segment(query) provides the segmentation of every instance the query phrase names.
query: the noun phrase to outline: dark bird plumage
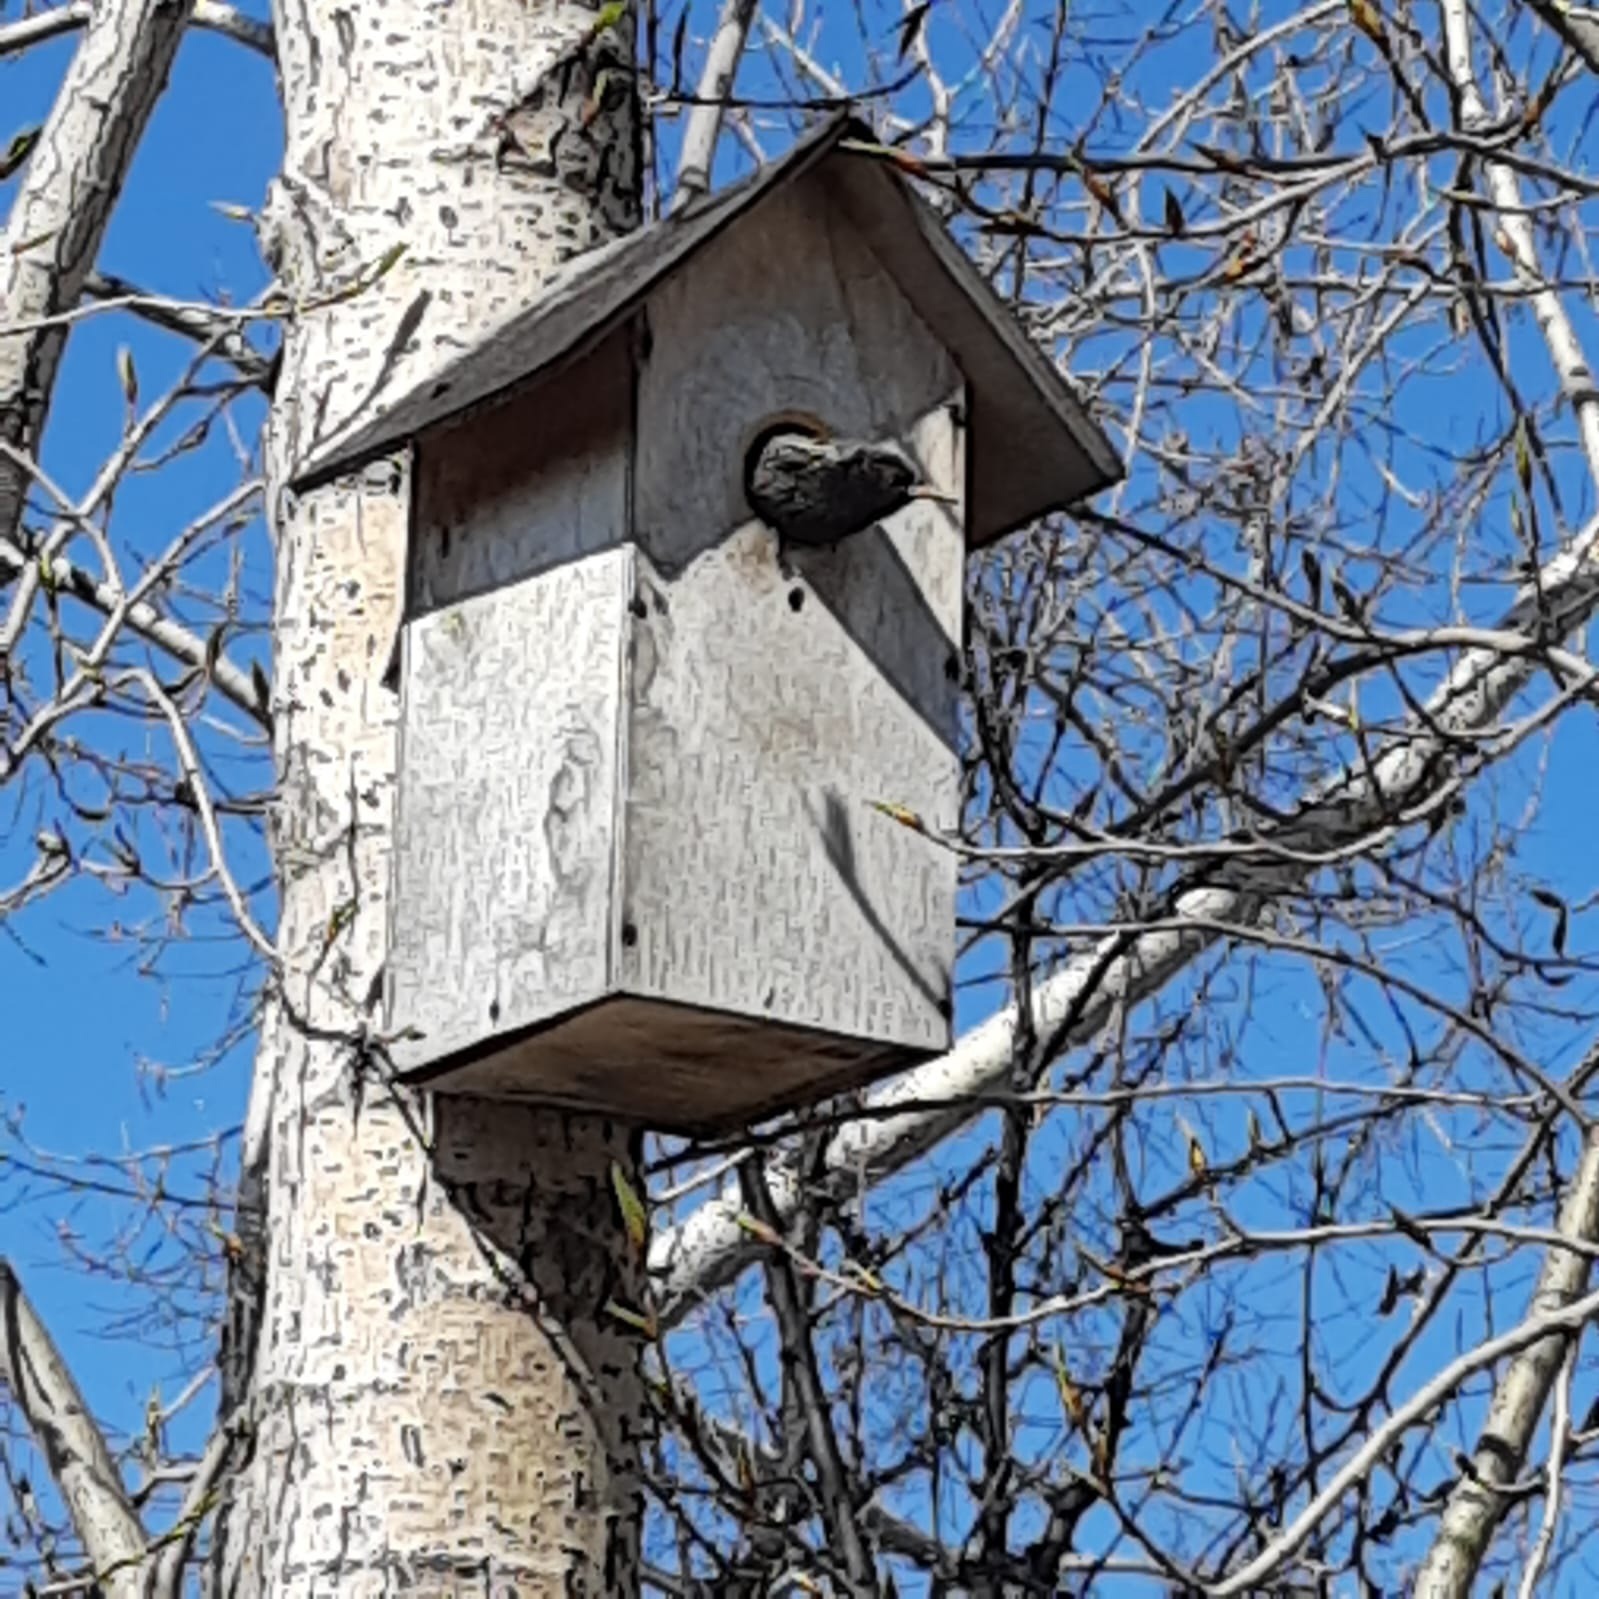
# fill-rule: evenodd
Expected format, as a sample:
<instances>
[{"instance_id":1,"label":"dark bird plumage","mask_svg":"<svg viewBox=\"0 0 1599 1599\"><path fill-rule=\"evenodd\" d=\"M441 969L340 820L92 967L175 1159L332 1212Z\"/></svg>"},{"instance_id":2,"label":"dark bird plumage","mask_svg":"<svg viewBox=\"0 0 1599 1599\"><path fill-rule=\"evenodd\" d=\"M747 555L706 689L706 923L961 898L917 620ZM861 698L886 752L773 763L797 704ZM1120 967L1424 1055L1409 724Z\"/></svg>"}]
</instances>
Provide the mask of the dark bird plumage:
<instances>
[{"instance_id":1,"label":"dark bird plumage","mask_svg":"<svg viewBox=\"0 0 1599 1599\"><path fill-rule=\"evenodd\" d=\"M785 429L757 441L746 463L746 495L751 508L787 543L824 546L858 533L919 497L931 497L918 488L916 470L896 446L831 438Z\"/></svg>"}]
</instances>

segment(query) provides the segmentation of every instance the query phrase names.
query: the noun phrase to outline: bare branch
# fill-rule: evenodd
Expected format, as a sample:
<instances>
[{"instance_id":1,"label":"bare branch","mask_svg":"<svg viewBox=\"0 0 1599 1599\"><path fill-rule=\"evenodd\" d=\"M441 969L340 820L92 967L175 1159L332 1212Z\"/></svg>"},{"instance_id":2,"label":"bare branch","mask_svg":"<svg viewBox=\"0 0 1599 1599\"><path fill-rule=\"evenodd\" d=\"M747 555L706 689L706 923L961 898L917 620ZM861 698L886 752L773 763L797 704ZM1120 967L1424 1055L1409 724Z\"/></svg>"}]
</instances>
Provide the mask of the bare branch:
<instances>
[{"instance_id":1,"label":"bare branch","mask_svg":"<svg viewBox=\"0 0 1599 1599\"><path fill-rule=\"evenodd\" d=\"M1570 1393L1575 1364L1576 1341L1571 1339L1556 1383L1543 1519L1518 1592L1518 1599L1536 1599L1538 1585L1552 1550L1561 1510L1565 1467L1570 1436Z\"/></svg>"},{"instance_id":2,"label":"bare branch","mask_svg":"<svg viewBox=\"0 0 1599 1599\"><path fill-rule=\"evenodd\" d=\"M270 394L276 363L252 347L239 331L238 318L212 312L193 303L165 302L119 277L97 272L91 274L85 286L85 295L97 301L114 300L128 304L136 315L154 325L214 348L215 353L230 363L246 381Z\"/></svg>"},{"instance_id":3,"label":"bare branch","mask_svg":"<svg viewBox=\"0 0 1599 1599\"><path fill-rule=\"evenodd\" d=\"M140 670L124 675L127 681L136 682L166 719L178 754L180 767L194 801L211 858L213 871L220 882L239 926L259 955L267 962L269 969L276 969L278 962L275 946L251 915L243 892L230 871L215 811L211 801L198 753L184 719L170 697L151 673Z\"/></svg>"},{"instance_id":4,"label":"bare branch","mask_svg":"<svg viewBox=\"0 0 1599 1599\"><path fill-rule=\"evenodd\" d=\"M76 30L87 25L97 8L90 0L71 0L64 4L0 27L0 58L21 52L31 46ZM249 16L236 7L217 0L195 0L191 25L218 33L246 46L269 59L275 59L275 46L271 24Z\"/></svg>"},{"instance_id":5,"label":"bare branch","mask_svg":"<svg viewBox=\"0 0 1599 1599\"><path fill-rule=\"evenodd\" d=\"M747 40L749 27L757 9L757 0L724 0L721 15L704 63L696 97L685 124L677 177L677 186L670 208L674 212L708 190L711 170L725 108Z\"/></svg>"},{"instance_id":6,"label":"bare branch","mask_svg":"<svg viewBox=\"0 0 1599 1599\"><path fill-rule=\"evenodd\" d=\"M1514 172L1505 162L1489 160L1485 168L1490 192L1499 214L1499 226L1514 261L1518 282L1529 292L1538 322L1566 398L1576 415L1592 478L1599 485L1599 386L1560 298L1544 277L1539 264L1532 224L1527 214ZM1477 83L1471 57L1470 21L1465 0L1445 0L1442 9L1446 55L1467 131L1476 131L1491 120Z\"/></svg>"},{"instance_id":7,"label":"bare branch","mask_svg":"<svg viewBox=\"0 0 1599 1599\"><path fill-rule=\"evenodd\" d=\"M1112 1016L1161 990L1231 923L1250 924L1301 875L1291 864L1223 873L1223 882L1179 893L1160 931L1110 934L1033 990L1030 1023L1033 1034L1064 1050L1093 1038ZM842 1129L828 1145L825 1180L800 1173L791 1159L777 1162L769 1177L775 1209L785 1219L824 1188L835 1194L883 1178L919 1157L968 1120L973 1111L947 1107L1009 1085L1020 1018L1013 1006L969 1033L950 1054L915 1070L870 1097L873 1116ZM1449 740L1487 727L1536 674L1534 661L1481 649L1465 653L1406 732L1393 741L1362 777L1311 798L1292 822L1266 835L1293 849L1334 849L1380 828L1438 782ZM680 1319L701 1295L727 1283L760 1252L741 1220L741 1194L732 1187L655 1240L650 1263L659 1280L662 1323ZM1599 521L1594 521L1521 592L1501 627L1535 627L1540 616L1559 637L1569 635L1599 609Z\"/></svg>"},{"instance_id":8,"label":"bare branch","mask_svg":"<svg viewBox=\"0 0 1599 1599\"><path fill-rule=\"evenodd\" d=\"M1456 1599L1470 1594L1487 1547L1507 1504L1499 1489L1514 1480L1522 1467L1553 1383L1573 1343L1569 1335L1555 1335L1529 1344L1516 1355L1498 1384L1488 1418L1472 1456L1471 1469L1457 1483L1444 1510L1439 1532L1419 1575L1416 1593L1426 1599ZM1599 1239L1599 1135L1590 1133L1561 1211L1558 1227L1561 1234L1590 1247ZM1529 1313L1535 1319L1571 1306L1586 1291L1594 1260L1587 1249L1551 1249L1545 1258Z\"/></svg>"},{"instance_id":9,"label":"bare branch","mask_svg":"<svg viewBox=\"0 0 1599 1599\"><path fill-rule=\"evenodd\" d=\"M1535 1311L1513 1329L1482 1343L1448 1363L1375 1429L1303 1511L1255 1558L1220 1583L1206 1585L1206 1591L1218 1599L1251 1592L1302 1545L1334 1507L1406 1431L1448 1399L1465 1379L1507 1355L1519 1354L1530 1346L1552 1343L1562 1349L1570 1336L1599 1311L1599 1294L1590 1294L1546 1311ZM1421 1599L1458 1590L1430 1587L1423 1576L1413 1591Z\"/></svg>"},{"instance_id":10,"label":"bare branch","mask_svg":"<svg viewBox=\"0 0 1599 1599\"><path fill-rule=\"evenodd\" d=\"M27 167L0 240L0 332L74 306L81 297L133 155L163 89L186 26L189 8L178 0L135 0L91 8L83 35ZM24 451L34 451L41 432L66 334L53 327L0 340L0 437ZM0 461L0 541L15 542L28 479L10 459Z\"/></svg>"},{"instance_id":11,"label":"bare branch","mask_svg":"<svg viewBox=\"0 0 1599 1599\"><path fill-rule=\"evenodd\" d=\"M141 1591L139 1572L147 1542L144 1530L132 1507L108 1447L46 1328L36 1315L11 1265L0 1257L0 1379L13 1396L32 1433L65 1500L89 1560L100 1577L100 1588L112 1599L137 1599Z\"/></svg>"},{"instance_id":12,"label":"bare branch","mask_svg":"<svg viewBox=\"0 0 1599 1599\"><path fill-rule=\"evenodd\" d=\"M98 581L62 557L51 559L51 580L56 591L77 600L111 618L120 615L127 628L190 669L209 673L218 690L268 732L272 726L265 682L211 649L207 641L156 609L149 601L136 598L128 604L110 582ZM0 573L9 576L36 570L39 554L34 540L22 533L20 543L0 539ZM259 491L259 483L249 481L238 488L194 526L201 527L242 511ZM168 574L157 569L157 580Z\"/></svg>"},{"instance_id":13,"label":"bare branch","mask_svg":"<svg viewBox=\"0 0 1599 1599\"><path fill-rule=\"evenodd\" d=\"M1573 49L1591 71L1599 72L1599 8L1569 4L1569 0L1526 0L1530 9Z\"/></svg>"},{"instance_id":14,"label":"bare branch","mask_svg":"<svg viewBox=\"0 0 1599 1599\"><path fill-rule=\"evenodd\" d=\"M212 1434L196 1469L173 1527L161 1539L149 1599L181 1599L185 1567L192 1556L199 1529L212 1512L219 1497L224 1474L233 1461L242 1421L235 1419L221 1421Z\"/></svg>"}]
</instances>

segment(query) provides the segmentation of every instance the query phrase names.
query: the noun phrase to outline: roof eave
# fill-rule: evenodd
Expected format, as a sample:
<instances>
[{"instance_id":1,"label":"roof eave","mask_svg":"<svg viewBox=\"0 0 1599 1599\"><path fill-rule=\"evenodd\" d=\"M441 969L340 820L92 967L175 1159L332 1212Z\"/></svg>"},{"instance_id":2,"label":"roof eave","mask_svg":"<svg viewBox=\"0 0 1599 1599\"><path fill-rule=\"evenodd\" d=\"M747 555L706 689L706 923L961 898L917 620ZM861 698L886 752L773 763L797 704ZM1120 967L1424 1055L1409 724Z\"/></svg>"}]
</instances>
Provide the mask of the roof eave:
<instances>
[{"instance_id":1,"label":"roof eave","mask_svg":"<svg viewBox=\"0 0 1599 1599\"><path fill-rule=\"evenodd\" d=\"M839 176L829 189L922 317L953 352L976 390L972 416L973 492L968 512L968 546L979 549L1051 512L1065 510L1122 478L1125 469L1109 438L1089 414L1067 378L1046 358L946 229L942 221L885 155L850 149L847 144L828 155Z\"/></svg>"},{"instance_id":2,"label":"roof eave","mask_svg":"<svg viewBox=\"0 0 1599 1599\"><path fill-rule=\"evenodd\" d=\"M870 130L853 115L843 111L817 127L776 162L676 216L573 258L540 300L480 335L472 348L447 361L391 399L381 415L362 426L325 440L308 451L290 478L290 487L301 492L346 474L415 440L419 435L516 389L542 380L614 330L667 277L772 190L804 174L834 150L842 138L867 136ZM582 304L586 280L609 263L624 259L645 239L660 246L648 272L622 298L576 326L569 337L552 339L546 358L530 364L505 381L478 392L472 382L472 370L490 342L516 338L561 312L563 305ZM442 385L465 390L459 404L426 409L422 398ZM408 421L423 406L421 420Z\"/></svg>"},{"instance_id":3,"label":"roof eave","mask_svg":"<svg viewBox=\"0 0 1599 1599\"><path fill-rule=\"evenodd\" d=\"M1121 459L1068 382L1030 338L890 157L849 146L873 146L869 130L849 114L839 114L802 140L780 161L674 219L576 258L536 306L525 308L391 400L381 415L310 450L290 482L300 492L356 470L469 411L550 377L611 333L671 274L774 190L824 163L837 164L835 191L845 211L934 332L948 344L980 393L974 409L974 488L968 526L968 546L981 548L1053 511L1064 510L1122 477ZM533 345L525 364L496 374L490 352L498 344ZM991 414L996 445L983 446L984 417Z\"/></svg>"}]
</instances>

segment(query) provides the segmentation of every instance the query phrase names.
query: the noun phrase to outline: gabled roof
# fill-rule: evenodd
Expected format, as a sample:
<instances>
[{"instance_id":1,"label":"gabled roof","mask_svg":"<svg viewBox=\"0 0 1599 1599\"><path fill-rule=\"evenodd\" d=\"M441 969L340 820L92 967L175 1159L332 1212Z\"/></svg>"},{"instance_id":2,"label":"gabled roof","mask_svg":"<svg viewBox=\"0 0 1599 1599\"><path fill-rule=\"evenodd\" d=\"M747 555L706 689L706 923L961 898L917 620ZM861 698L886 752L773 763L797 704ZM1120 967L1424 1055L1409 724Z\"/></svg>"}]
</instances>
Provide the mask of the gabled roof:
<instances>
[{"instance_id":1,"label":"gabled roof","mask_svg":"<svg viewBox=\"0 0 1599 1599\"><path fill-rule=\"evenodd\" d=\"M867 127L842 114L819 126L781 159L722 192L639 231L573 258L533 305L517 313L413 387L380 399L351 425L317 442L300 464L294 486L305 488L348 470L480 402L546 374L614 331L672 273L684 270L700 248L808 171L824 175L829 191L925 323L952 353L969 384L971 485L968 540L975 546L1092 493L1121 477L1121 465L1105 434L1088 416L1072 387L1034 344L893 162L857 147L875 143Z\"/></svg>"}]
</instances>

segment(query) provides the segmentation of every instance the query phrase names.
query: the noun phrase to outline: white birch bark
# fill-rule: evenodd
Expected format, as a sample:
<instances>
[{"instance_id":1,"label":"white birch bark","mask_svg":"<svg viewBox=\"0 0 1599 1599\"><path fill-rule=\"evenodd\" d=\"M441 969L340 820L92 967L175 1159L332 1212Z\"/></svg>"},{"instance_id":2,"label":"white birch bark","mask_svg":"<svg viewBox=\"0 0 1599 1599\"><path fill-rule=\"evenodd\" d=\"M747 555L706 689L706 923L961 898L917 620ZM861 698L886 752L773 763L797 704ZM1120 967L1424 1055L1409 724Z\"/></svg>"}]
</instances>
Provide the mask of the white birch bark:
<instances>
[{"instance_id":1,"label":"white birch bark","mask_svg":"<svg viewBox=\"0 0 1599 1599\"><path fill-rule=\"evenodd\" d=\"M140 137L164 86L190 12L185 0L124 0L98 7L92 15L26 169L0 241L0 438L30 452L39 438L66 335L65 327L46 320L76 304L92 271L104 231ZM0 540L12 540L28 485L15 461L0 454Z\"/></svg>"},{"instance_id":2,"label":"white birch bark","mask_svg":"<svg viewBox=\"0 0 1599 1599\"><path fill-rule=\"evenodd\" d=\"M222 1532L216 1579L234 1594L626 1594L635 1587L642 1390L635 1369L638 1333L603 1307L639 1304L638 1272L617 1217L609 1165L633 1158L630 1134L601 1121L461 1100L433 1105L385 1089L380 1056L363 1048L384 963L397 704L381 682L398 617L409 473L399 458L297 499L283 486L308 440L530 301L560 261L636 223L638 187L629 19L596 34L596 13L575 4L490 0L304 0L275 8L287 135L284 171L266 207L266 246L299 312L290 325L268 449L278 573L273 711L280 797L273 836L281 883L280 999L266 1025L247 1125L243 1232L250 1264L238 1282L227 1362L228 1400L242 1404L253 1443ZM399 243L406 256L358 295L339 296Z\"/></svg>"},{"instance_id":3,"label":"white birch bark","mask_svg":"<svg viewBox=\"0 0 1599 1599\"><path fill-rule=\"evenodd\" d=\"M47 1331L36 1314L11 1266L0 1258L0 1385L8 1389L59 1489L101 1593L108 1599L140 1599L146 1538L105 1439Z\"/></svg>"},{"instance_id":4,"label":"white birch bark","mask_svg":"<svg viewBox=\"0 0 1599 1599\"><path fill-rule=\"evenodd\" d=\"M19 53L33 45L83 27L98 15L117 8L91 0L68 0L59 4L0 26L0 57ZM214 0L193 0L190 18L194 25L220 34L269 57L273 54L272 30L269 25L240 11L237 7Z\"/></svg>"},{"instance_id":5,"label":"white birch bark","mask_svg":"<svg viewBox=\"0 0 1599 1599\"><path fill-rule=\"evenodd\" d=\"M1490 1412L1471 1457L1472 1472L1460 1478L1449 1496L1436 1538L1424 1562L1413 1591L1417 1599L1467 1599L1491 1539L1506 1508L1506 1498L1494 1488L1514 1482L1520 1474L1549 1395L1574 1335L1563 1330L1529 1345L1515 1355L1497 1382ZM1583 1244L1599 1241L1599 1133L1589 1133L1556 1223L1561 1234ZM1546 1255L1526 1320L1567 1310L1586 1293L1593 1264L1589 1253L1554 1248Z\"/></svg>"},{"instance_id":6,"label":"white birch bark","mask_svg":"<svg viewBox=\"0 0 1599 1599\"><path fill-rule=\"evenodd\" d=\"M1420 1599L1462 1599L1469 1594L1507 1503L1495 1487L1512 1482L1521 1470L1560 1367L1571 1346L1570 1335L1554 1335L1520 1351L1498 1381L1489 1416L1473 1452L1472 1469L1454 1487L1414 1590ZM1599 413L1590 366L1560 298L1542 277L1533 229L1523 208L1520 186L1510 166L1491 161L1485 163L1486 182L1514 258L1518 279L1528 291L1541 333L1574 411L1591 475L1599 482ZM1473 130L1489 120L1472 59L1472 24L1464 0L1446 0L1442 8L1445 53L1465 126ZM1599 1237L1599 1135L1589 1134L1558 1221L1560 1233L1587 1244ZM1528 1316L1566 1309L1584 1294L1592 1271L1589 1255L1553 1249L1546 1257ZM1576 36L1592 45L1599 33L1591 20L1578 19Z\"/></svg>"},{"instance_id":7,"label":"white birch bark","mask_svg":"<svg viewBox=\"0 0 1599 1599\"><path fill-rule=\"evenodd\" d=\"M724 114L724 102L730 96L758 0L723 0L717 26L709 46L692 106L685 123L677 174L677 187L670 206L676 212L710 189L711 171Z\"/></svg>"},{"instance_id":8,"label":"white birch bark","mask_svg":"<svg viewBox=\"0 0 1599 1599\"><path fill-rule=\"evenodd\" d=\"M27 164L0 239L0 439L27 455L37 447L67 333L65 325L49 320L76 305L95 266L101 240L143 131L164 87L189 16L187 0L119 0L94 9ZM13 544L28 486L28 475L12 454L0 451L0 544ZM33 579L25 576L13 605L25 608Z\"/></svg>"}]
</instances>

